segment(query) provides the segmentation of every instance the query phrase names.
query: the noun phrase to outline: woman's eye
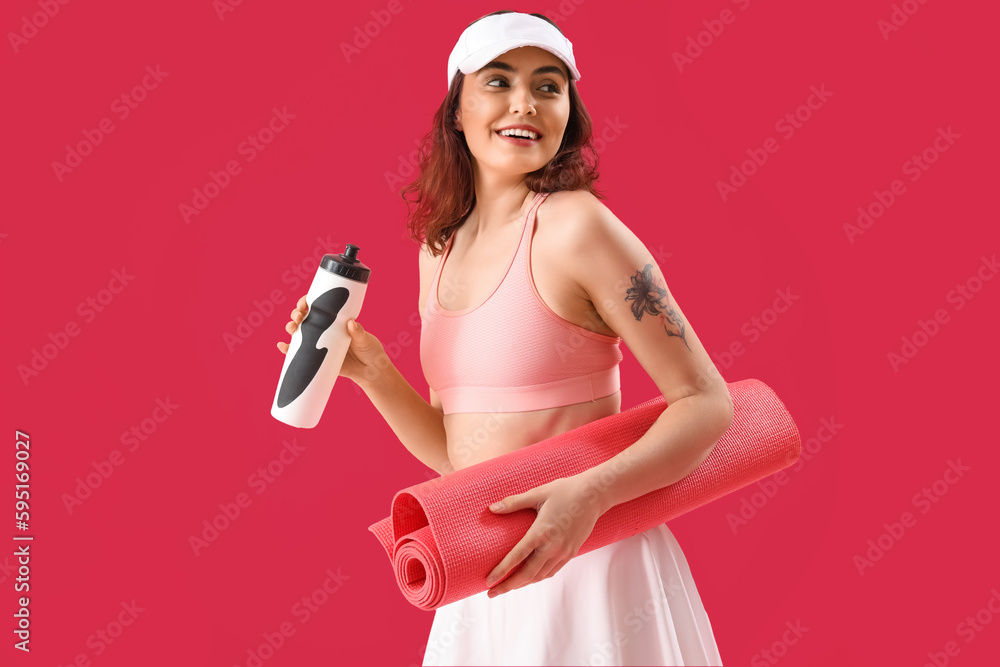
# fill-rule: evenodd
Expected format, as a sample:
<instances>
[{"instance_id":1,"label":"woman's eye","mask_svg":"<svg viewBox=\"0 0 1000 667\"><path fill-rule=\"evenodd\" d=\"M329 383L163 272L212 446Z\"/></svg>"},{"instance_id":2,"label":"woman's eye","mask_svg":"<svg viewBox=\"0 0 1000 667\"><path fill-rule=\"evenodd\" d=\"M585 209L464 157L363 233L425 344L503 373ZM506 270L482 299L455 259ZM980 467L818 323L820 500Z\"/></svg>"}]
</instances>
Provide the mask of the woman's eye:
<instances>
[{"instance_id":1,"label":"woman's eye","mask_svg":"<svg viewBox=\"0 0 1000 667\"><path fill-rule=\"evenodd\" d=\"M506 80L502 77L490 77L485 83L485 85L493 87L501 87L499 86L490 86L494 82L500 82L506 85L507 84ZM542 86L545 87L549 87L553 90L547 91L554 94L558 94L560 92L557 84L553 83L547 83Z\"/></svg>"}]
</instances>

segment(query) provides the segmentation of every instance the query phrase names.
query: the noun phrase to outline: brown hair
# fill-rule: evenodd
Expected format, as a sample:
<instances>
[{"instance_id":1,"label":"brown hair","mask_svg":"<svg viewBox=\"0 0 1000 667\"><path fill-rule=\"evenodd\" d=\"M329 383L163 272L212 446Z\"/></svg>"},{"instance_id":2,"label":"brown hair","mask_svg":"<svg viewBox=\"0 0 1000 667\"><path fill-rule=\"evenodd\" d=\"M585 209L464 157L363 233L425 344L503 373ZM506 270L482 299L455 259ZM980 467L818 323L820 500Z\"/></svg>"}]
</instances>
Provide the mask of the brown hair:
<instances>
[{"instance_id":1,"label":"brown hair","mask_svg":"<svg viewBox=\"0 0 1000 667\"><path fill-rule=\"evenodd\" d=\"M455 126L453 121L460 99L464 77L460 70L455 75L445 99L434 114L431 130L424 135L418 153L419 172L415 180L399 191L408 208L407 225L411 238L419 243L426 242L433 255L441 254L449 237L466 219L475 204L474 180L470 152L464 136ZM541 192L586 189L599 199L606 199L593 184L599 178L598 155L593 145L593 124L573 81L569 80L570 112L562 142L555 156L543 167L526 175L525 182L532 191ZM486 17L513 11L500 10L476 19L469 26ZM551 24L561 31L553 21L541 14L533 13ZM415 200L408 199L406 194L416 192ZM410 210L411 201L417 206Z\"/></svg>"}]
</instances>

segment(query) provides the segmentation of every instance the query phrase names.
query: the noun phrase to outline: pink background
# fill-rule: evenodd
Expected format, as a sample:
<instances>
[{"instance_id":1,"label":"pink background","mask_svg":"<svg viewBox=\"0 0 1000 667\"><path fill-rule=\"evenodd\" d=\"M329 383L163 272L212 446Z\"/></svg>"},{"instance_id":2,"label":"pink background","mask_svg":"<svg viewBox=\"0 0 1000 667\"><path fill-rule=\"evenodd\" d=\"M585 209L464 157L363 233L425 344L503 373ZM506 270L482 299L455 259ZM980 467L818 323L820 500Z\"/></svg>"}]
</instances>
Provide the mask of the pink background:
<instances>
[{"instance_id":1,"label":"pink background","mask_svg":"<svg viewBox=\"0 0 1000 667\"><path fill-rule=\"evenodd\" d=\"M430 473L403 448L363 393L344 379L317 429L296 430L270 417L289 312L315 272L314 256L355 243L374 272L360 321L385 344L402 374L427 397L418 357L417 260L398 190L411 176L408 160L445 93L446 56L468 22L499 8L543 12L558 22L573 43L583 77L579 87L600 136L605 203L656 255L674 295L727 381L761 378L784 400L801 430L805 457L777 484L749 487L670 523L688 558L726 664L980 664L1000 651L1000 575L996 547L996 319L1000 282L987 262L998 252L994 51L996 10L942 2L853 2L607 2L596 0L519 4L473 2L241 3L220 15L211 1L163 3L16 1L4 3L2 220L3 420L0 588L4 664L93 665L252 665L267 635L293 628L263 665L420 664L432 616L405 603L369 524L386 516L393 493ZM16 428L31 437L31 655L12 649L15 578L13 496ZM656 395L655 385L624 347L623 410ZM251 502L197 555L188 541L243 492ZM180 209L232 160L240 171L187 221ZM717 186L764 145L778 149L724 200ZM53 165L102 125L114 127L71 171L57 174ZM280 455L287 440L302 449L269 483L252 476ZM252 155L244 142L268 126L276 109L293 116ZM111 464L113 471L89 496L66 508L80 480ZM331 571L340 576L335 593L306 614L302 601L320 590ZM852 239L844 229L890 196L894 201ZM375 36L348 58L341 48L367 29ZM798 298L775 318L774 299L785 289ZM23 380L21 372L44 349L46 366ZM108 645L95 633L119 630L118 617L131 623ZM115 102L139 85L134 109ZM912 158L927 152L926 171L910 171ZM899 30L879 30L896 13ZM969 468L955 478L948 462Z\"/></svg>"}]
</instances>

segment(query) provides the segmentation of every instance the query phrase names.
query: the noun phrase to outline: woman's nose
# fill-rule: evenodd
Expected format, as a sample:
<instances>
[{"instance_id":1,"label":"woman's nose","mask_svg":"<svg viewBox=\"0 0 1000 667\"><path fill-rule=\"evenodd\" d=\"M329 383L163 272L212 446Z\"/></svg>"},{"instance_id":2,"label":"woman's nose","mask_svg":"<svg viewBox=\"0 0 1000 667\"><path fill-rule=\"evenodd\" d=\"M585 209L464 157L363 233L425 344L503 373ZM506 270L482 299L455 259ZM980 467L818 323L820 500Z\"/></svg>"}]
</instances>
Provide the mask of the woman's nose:
<instances>
[{"instance_id":1,"label":"woman's nose","mask_svg":"<svg viewBox=\"0 0 1000 667\"><path fill-rule=\"evenodd\" d=\"M519 95L515 95L511 105L511 111L516 110L523 114L534 114L535 110L533 100L529 94L521 94Z\"/></svg>"}]
</instances>

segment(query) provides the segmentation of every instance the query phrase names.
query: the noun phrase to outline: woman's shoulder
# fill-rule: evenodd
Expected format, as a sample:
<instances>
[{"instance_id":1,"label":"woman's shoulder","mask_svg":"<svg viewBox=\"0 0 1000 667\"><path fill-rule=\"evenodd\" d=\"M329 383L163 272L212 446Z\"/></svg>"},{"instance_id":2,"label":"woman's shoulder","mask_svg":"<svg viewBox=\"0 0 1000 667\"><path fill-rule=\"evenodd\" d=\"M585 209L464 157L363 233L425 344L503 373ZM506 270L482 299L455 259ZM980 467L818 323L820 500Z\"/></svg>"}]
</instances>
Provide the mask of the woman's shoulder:
<instances>
[{"instance_id":1,"label":"woman's shoulder","mask_svg":"<svg viewBox=\"0 0 1000 667\"><path fill-rule=\"evenodd\" d=\"M433 253L426 239L420 242L418 253L418 265L422 273L423 272L428 270L432 271L436 265L440 258L440 254L436 255Z\"/></svg>"},{"instance_id":2,"label":"woman's shoulder","mask_svg":"<svg viewBox=\"0 0 1000 667\"><path fill-rule=\"evenodd\" d=\"M559 221L558 225L564 235L579 235L586 237L595 231L594 227L607 225L616 219L602 201L587 190L568 190L550 193L546 198L548 205L538 208L540 217Z\"/></svg>"},{"instance_id":3,"label":"woman's shoulder","mask_svg":"<svg viewBox=\"0 0 1000 667\"><path fill-rule=\"evenodd\" d=\"M584 189L577 190L567 190L552 192L547 196L547 200L550 201L553 208L559 207L569 210L584 210L591 209L597 206L603 206L600 200L589 191Z\"/></svg>"}]
</instances>

